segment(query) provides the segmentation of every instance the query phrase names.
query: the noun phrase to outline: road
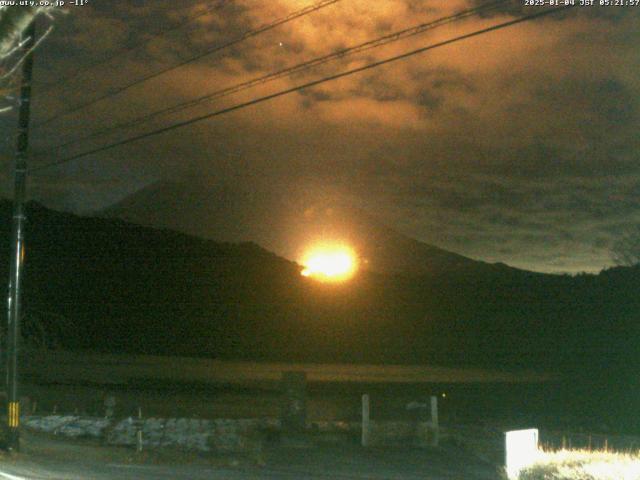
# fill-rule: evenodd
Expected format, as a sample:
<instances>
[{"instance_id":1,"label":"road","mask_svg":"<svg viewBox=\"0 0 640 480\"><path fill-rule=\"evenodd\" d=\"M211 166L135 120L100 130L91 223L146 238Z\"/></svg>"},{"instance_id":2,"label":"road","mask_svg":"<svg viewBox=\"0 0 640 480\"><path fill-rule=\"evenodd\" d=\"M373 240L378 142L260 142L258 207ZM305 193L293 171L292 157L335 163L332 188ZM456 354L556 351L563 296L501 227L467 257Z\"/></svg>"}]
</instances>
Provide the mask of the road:
<instances>
[{"instance_id":1,"label":"road","mask_svg":"<svg viewBox=\"0 0 640 480\"><path fill-rule=\"evenodd\" d=\"M355 446L331 445L298 448L279 446L265 450L263 465L256 465L254 461L229 458L206 459L202 457L185 457L178 454L165 456L150 453L137 457L132 451L61 441L56 439L32 437L26 444L23 453L13 456L6 456L0 459L0 480L150 480L154 479L197 480L215 480L320 479L353 480L357 479L378 480L404 479L409 480L494 480L499 478L494 468L453 447L437 449L363 449Z\"/></svg>"}]
</instances>

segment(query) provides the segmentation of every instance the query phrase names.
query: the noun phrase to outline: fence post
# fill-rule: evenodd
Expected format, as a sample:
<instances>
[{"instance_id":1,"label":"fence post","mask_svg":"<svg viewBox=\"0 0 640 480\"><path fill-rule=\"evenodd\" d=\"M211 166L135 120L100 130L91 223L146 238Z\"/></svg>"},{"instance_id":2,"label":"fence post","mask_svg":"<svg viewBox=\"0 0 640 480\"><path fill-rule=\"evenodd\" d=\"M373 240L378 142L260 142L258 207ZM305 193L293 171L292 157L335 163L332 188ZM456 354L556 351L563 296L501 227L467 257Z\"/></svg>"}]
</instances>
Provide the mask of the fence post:
<instances>
[{"instance_id":1,"label":"fence post","mask_svg":"<svg viewBox=\"0 0 640 480\"><path fill-rule=\"evenodd\" d=\"M431 408L431 423L433 431L432 442L432 446L437 447L439 446L439 429L438 406L438 396L431 396L430 400Z\"/></svg>"},{"instance_id":2,"label":"fence post","mask_svg":"<svg viewBox=\"0 0 640 480\"><path fill-rule=\"evenodd\" d=\"M281 419L283 432L288 435L305 433L306 427L307 414L306 401L306 376L305 372L283 372L282 379L282 384L284 396L283 401L282 415Z\"/></svg>"},{"instance_id":3,"label":"fence post","mask_svg":"<svg viewBox=\"0 0 640 480\"><path fill-rule=\"evenodd\" d=\"M138 407L138 417L136 423L136 450L139 454L143 449L143 425L142 412L141 407Z\"/></svg>"},{"instance_id":4,"label":"fence post","mask_svg":"<svg viewBox=\"0 0 640 480\"><path fill-rule=\"evenodd\" d=\"M362 394L362 430L361 443L363 447L368 447L370 443L370 398L368 394Z\"/></svg>"},{"instance_id":5,"label":"fence post","mask_svg":"<svg viewBox=\"0 0 640 480\"><path fill-rule=\"evenodd\" d=\"M115 395L108 394L104 396L103 402L105 413L105 419L111 419L114 417L115 409L117 403Z\"/></svg>"}]
</instances>

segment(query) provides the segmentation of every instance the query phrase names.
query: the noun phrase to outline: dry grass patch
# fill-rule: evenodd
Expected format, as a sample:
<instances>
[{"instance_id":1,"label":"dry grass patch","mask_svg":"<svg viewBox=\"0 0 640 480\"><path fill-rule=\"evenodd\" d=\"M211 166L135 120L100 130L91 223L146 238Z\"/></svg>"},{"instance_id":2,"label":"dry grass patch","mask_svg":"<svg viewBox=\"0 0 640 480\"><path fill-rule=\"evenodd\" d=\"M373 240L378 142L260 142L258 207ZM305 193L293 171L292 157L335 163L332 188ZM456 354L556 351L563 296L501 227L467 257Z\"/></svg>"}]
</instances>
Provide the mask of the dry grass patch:
<instances>
[{"instance_id":1,"label":"dry grass patch","mask_svg":"<svg viewBox=\"0 0 640 480\"><path fill-rule=\"evenodd\" d=\"M518 476L518 480L640 480L640 452L619 453L608 451L571 450L560 450L558 451L542 451L535 464L522 470Z\"/></svg>"}]
</instances>

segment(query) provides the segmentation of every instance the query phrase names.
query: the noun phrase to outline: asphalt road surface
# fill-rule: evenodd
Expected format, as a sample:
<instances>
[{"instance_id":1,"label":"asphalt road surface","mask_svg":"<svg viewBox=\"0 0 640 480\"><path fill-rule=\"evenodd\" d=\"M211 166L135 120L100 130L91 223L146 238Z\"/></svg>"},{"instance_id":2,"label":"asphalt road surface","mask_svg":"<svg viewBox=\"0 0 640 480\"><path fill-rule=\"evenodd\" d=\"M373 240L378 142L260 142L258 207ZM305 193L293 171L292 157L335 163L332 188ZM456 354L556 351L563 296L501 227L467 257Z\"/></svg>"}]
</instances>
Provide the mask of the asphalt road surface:
<instances>
[{"instance_id":1,"label":"asphalt road surface","mask_svg":"<svg viewBox=\"0 0 640 480\"><path fill-rule=\"evenodd\" d=\"M329 479L344 480L357 479L380 480L400 479L413 480L495 480L499 478L496 468L476 459L469 454L454 448L428 449L362 449L355 446L275 447L265 450L262 465L256 465L254 461L246 461L229 458L206 459L201 457L159 456L150 453L137 456L129 450L118 449L53 440L49 438L35 439L31 437L20 455L0 457L0 480L149 480L153 479L202 480Z\"/></svg>"}]
</instances>

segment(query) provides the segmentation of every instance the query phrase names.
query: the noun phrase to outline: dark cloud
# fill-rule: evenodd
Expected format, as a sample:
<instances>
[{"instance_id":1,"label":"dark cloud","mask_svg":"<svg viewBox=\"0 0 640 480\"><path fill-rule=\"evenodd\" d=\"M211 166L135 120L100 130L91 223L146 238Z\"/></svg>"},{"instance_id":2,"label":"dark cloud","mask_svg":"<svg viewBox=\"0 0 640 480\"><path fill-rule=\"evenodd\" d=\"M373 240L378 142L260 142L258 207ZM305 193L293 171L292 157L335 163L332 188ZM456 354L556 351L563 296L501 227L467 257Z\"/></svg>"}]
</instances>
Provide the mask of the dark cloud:
<instances>
[{"instance_id":1,"label":"dark cloud","mask_svg":"<svg viewBox=\"0 0 640 480\"><path fill-rule=\"evenodd\" d=\"M637 129L640 61L637 55L638 9L575 8L559 16L526 23L230 114L73 163L31 180L31 195L54 206L84 212L103 208L155 182L176 181L217 189L242 184L242 198L285 198L302 208L315 198L346 202L377 216L402 233L472 257L544 271L594 271L611 264L610 246L624 234L624 224L640 221L640 212L634 200L640 188ZM322 10L147 83L79 115L67 117L32 137L36 149L96 128L193 97L478 4L466 1L436 2L348 0ZM194 0L177 7L174 2L101 2L60 20L58 31L41 51L42 62L36 71L39 80L84 64L146 39L149 45L91 72L90 79L43 94L35 91L34 107L36 119L216 45L243 32L282 17L302 5L291 0L223 2L187 28L155 40L149 33L178 24L211 4ZM73 152L270 93L315 78L365 64L512 18L518 13L511 8L448 26L352 57L163 119L73 148Z\"/></svg>"}]
</instances>

